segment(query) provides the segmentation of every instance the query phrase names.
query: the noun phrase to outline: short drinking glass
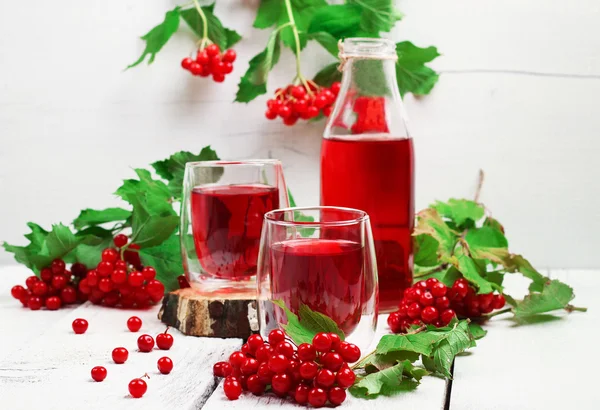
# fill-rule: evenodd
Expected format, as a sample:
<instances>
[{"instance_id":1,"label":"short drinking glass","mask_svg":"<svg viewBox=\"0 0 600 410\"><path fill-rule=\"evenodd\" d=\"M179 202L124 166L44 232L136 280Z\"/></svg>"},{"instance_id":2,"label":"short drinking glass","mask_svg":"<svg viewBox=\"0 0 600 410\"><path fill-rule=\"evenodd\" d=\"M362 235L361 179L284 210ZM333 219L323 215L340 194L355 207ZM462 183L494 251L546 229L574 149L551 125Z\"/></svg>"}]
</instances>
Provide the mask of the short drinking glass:
<instances>
[{"instance_id":1,"label":"short drinking glass","mask_svg":"<svg viewBox=\"0 0 600 410\"><path fill-rule=\"evenodd\" d=\"M300 307L304 305L333 319L349 341L364 349L371 343L377 323L378 300L377 267L369 217L365 212L349 208L331 207L313 207L309 208L291 208L272 211L266 214L261 241L257 278L259 310L261 333L265 336L273 329L287 321L283 310L274 304L273 300L280 300L293 312L298 314Z\"/></svg>"},{"instance_id":2,"label":"short drinking glass","mask_svg":"<svg viewBox=\"0 0 600 410\"><path fill-rule=\"evenodd\" d=\"M281 163L276 160L248 160L246 161L207 161L187 163L185 172L181 216L181 244L184 267L190 285L201 292L215 296L220 295L232 297L236 294L253 299L256 293L255 279L261 231L265 214L269 211L288 206L288 198Z\"/></svg>"}]
</instances>

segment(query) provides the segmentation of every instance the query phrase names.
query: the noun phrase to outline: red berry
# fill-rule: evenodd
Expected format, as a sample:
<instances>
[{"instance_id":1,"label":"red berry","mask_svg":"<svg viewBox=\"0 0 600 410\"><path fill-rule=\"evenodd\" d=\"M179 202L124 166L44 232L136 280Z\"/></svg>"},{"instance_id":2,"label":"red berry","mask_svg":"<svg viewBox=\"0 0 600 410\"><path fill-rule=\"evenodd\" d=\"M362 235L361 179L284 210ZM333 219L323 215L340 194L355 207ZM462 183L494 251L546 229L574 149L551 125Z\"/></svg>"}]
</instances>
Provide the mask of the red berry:
<instances>
[{"instance_id":1,"label":"red berry","mask_svg":"<svg viewBox=\"0 0 600 410\"><path fill-rule=\"evenodd\" d=\"M225 379L223 386L224 393L229 400L234 400L238 399L242 392L242 386L240 382L235 378L230 376Z\"/></svg>"},{"instance_id":2,"label":"red berry","mask_svg":"<svg viewBox=\"0 0 600 410\"><path fill-rule=\"evenodd\" d=\"M150 335L144 334L139 337L137 341L137 344L140 352L151 352L154 346L154 340Z\"/></svg>"},{"instance_id":3,"label":"red berry","mask_svg":"<svg viewBox=\"0 0 600 410\"><path fill-rule=\"evenodd\" d=\"M394 334L395 333L399 333L405 330L402 326L403 319L402 318L398 312L392 312L388 317L387 321L388 325Z\"/></svg>"},{"instance_id":4,"label":"red berry","mask_svg":"<svg viewBox=\"0 0 600 410\"><path fill-rule=\"evenodd\" d=\"M256 359L260 362L266 362L275 352L273 348L269 345L268 344L264 344L262 345L256 349L255 354Z\"/></svg>"},{"instance_id":5,"label":"red berry","mask_svg":"<svg viewBox=\"0 0 600 410\"><path fill-rule=\"evenodd\" d=\"M333 94L337 96L339 92L341 87L341 83L339 82L335 82L331 85L330 89Z\"/></svg>"},{"instance_id":6,"label":"red berry","mask_svg":"<svg viewBox=\"0 0 600 410\"><path fill-rule=\"evenodd\" d=\"M314 361L316 358L317 353L316 350L313 345L307 343L303 343L298 346L298 347L297 351L299 359L303 361Z\"/></svg>"},{"instance_id":7,"label":"red berry","mask_svg":"<svg viewBox=\"0 0 600 410\"><path fill-rule=\"evenodd\" d=\"M312 343L315 349L320 352L326 352L330 350L332 345L332 341L328 333L320 332L322 333L317 333L313 338Z\"/></svg>"},{"instance_id":8,"label":"red berry","mask_svg":"<svg viewBox=\"0 0 600 410\"><path fill-rule=\"evenodd\" d=\"M26 279L26 286L29 290L33 290L34 285L41 280L36 276L31 276Z\"/></svg>"},{"instance_id":9,"label":"red berry","mask_svg":"<svg viewBox=\"0 0 600 410\"><path fill-rule=\"evenodd\" d=\"M322 389L318 387L315 387L310 390L308 394L308 403L312 406L318 408L323 406L327 400L327 393Z\"/></svg>"},{"instance_id":10,"label":"red berry","mask_svg":"<svg viewBox=\"0 0 600 410\"><path fill-rule=\"evenodd\" d=\"M204 72L204 66L196 62L192 62L191 66L190 67L190 71L193 75L198 76L202 75Z\"/></svg>"},{"instance_id":11,"label":"red berry","mask_svg":"<svg viewBox=\"0 0 600 410\"><path fill-rule=\"evenodd\" d=\"M246 381L248 391L256 395L260 395L264 393L266 387L264 383L261 381L259 376L255 374L253 374L248 377Z\"/></svg>"},{"instance_id":12,"label":"red berry","mask_svg":"<svg viewBox=\"0 0 600 410\"><path fill-rule=\"evenodd\" d=\"M32 292L29 290L25 290L19 300L23 306L24 307L29 307L29 300L32 296Z\"/></svg>"},{"instance_id":13,"label":"red berry","mask_svg":"<svg viewBox=\"0 0 600 410\"><path fill-rule=\"evenodd\" d=\"M77 334L82 334L86 332L88 328L88 324L87 320L80 318L76 318L72 323L72 327L73 331Z\"/></svg>"},{"instance_id":14,"label":"red berry","mask_svg":"<svg viewBox=\"0 0 600 410\"><path fill-rule=\"evenodd\" d=\"M132 332L136 332L139 331L142 325L142 321L139 317L135 316L131 316L127 321L127 325L128 329Z\"/></svg>"},{"instance_id":15,"label":"red berry","mask_svg":"<svg viewBox=\"0 0 600 410\"><path fill-rule=\"evenodd\" d=\"M102 277L108 277L112 273L114 269L113 262L103 260L97 265L96 270L99 276Z\"/></svg>"},{"instance_id":16,"label":"red berry","mask_svg":"<svg viewBox=\"0 0 600 410\"><path fill-rule=\"evenodd\" d=\"M210 58L206 50L198 50L196 57L196 62L200 65L205 65L209 63L210 59Z\"/></svg>"},{"instance_id":17,"label":"red berry","mask_svg":"<svg viewBox=\"0 0 600 410\"><path fill-rule=\"evenodd\" d=\"M343 388L347 388L353 385L355 381L356 377L355 373L350 369L348 368L343 368L337 373L336 377L336 381L339 386Z\"/></svg>"},{"instance_id":18,"label":"red berry","mask_svg":"<svg viewBox=\"0 0 600 410\"><path fill-rule=\"evenodd\" d=\"M322 387L327 388L331 386L335 383L335 375L331 370L327 369L320 369L315 377L315 381L318 385Z\"/></svg>"},{"instance_id":19,"label":"red berry","mask_svg":"<svg viewBox=\"0 0 600 410\"><path fill-rule=\"evenodd\" d=\"M242 374L248 376L254 374L258 371L259 363L256 359L252 358L246 358L244 363L240 366L240 370Z\"/></svg>"},{"instance_id":20,"label":"red berry","mask_svg":"<svg viewBox=\"0 0 600 410\"><path fill-rule=\"evenodd\" d=\"M424 307L427 306L432 306L434 303L434 298L432 294L428 291L426 291L420 296L419 300L419 304Z\"/></svg>"},{"instance_id":21,"label":"red berry","mask_svg":"<svg viewBox=\"0 0 600 410\"><path fill-rule=\"evenodd\" d=\"M328 100L326 96L322 94L318 94L314 99L314 103L313 101L314 106L318 108L319 109L323 108L328 104Z\"/></svg>"},{"instance_id":22,"label":"red berry","mask_svg":"<svg viewBox=\"0 0 600 410\"><path fill-rule=\"evenodd\" d=\"M283 119L283 123L287 126L293 126L297 122L299 117L295 115L292 115L288 117Z\"/></svg>"},{"instance_id":23,"label":"red berry","mask_svg":"<svg viewBox=\"0 0 600 410\"><path fill-rule=\"evenodd\" d=\"M185 69L186 70L190 70L190 67L193 62L193 61L191 58L187 57L181 60L181 67ZM119 247L120 247L124 245L117 245L116 240L116 236L115 238L115 245Z\"/></svg>"},{"instance_id":24,"label":"red berry","mask_svg":"<svg viewBox=\"0 0 600 410\"><path fill-rule=\"evenodd\" d=\"M223 54L222 59L224 62L233 63L236 59L237 56L235 51L232 49L227 49Z\"/></svg>"},{"instance_id":25,"label":"red berry","mask_svg":"<svg viewBox=\"0 0 600 410\"><path fill-rule=\"evenodd\" d=\"M301 114L306 112L308 108L308 101L304 99L303 99L293 102L292 107L293 111L298 114Z\"/></svg>"},{"instance_id":26,"label":"red berry","mask_svg":"<svg viewBox=\"0 0 600 410\"><path fill-rule=\"evenodd\" d=\"M148 293L154 302L157 302L161 300L164 295L165 289L164 285L160 281L155 279L150 279L146 286L146 289Z\"/></svg>"},{"instance_id":27,"label":"red berry","mask_svg":"<svg viewBox=\"0 0 600 410\"><path fill-rule=\"evenodd\" d=\"M438 308L438 310L442 310L447 309L450 305L450 301L448 297L444 296L436 298L435 303L436 308Z\"/></svg>"},{"instance_id":28,"label":"red berry","mask_svg":"<svg viewBox=\"0 0 600 410\"><path fill-rule=\"evenodd\" d=\"M282 105L281 101L276 99L271 99L267 101L267 107L271 110L275 112L277 112L278 108Z\"/></svg>"},{"instance_id":29,"label":"red berry","mask_svg":"<svg viewBox=\"0 0 600 410\"><path fill-rule=\"evenodd\" d=\"M468 292L469 288L467 284L462 281L457 280L453 285L452 288L455 292L458 297L462 299L463 298L465 298Z\"/></svg>"},{"instance_id":30,"label":"red berry","mask_svg":"<svg viewBox=\"0 0 600 410\"><path fill-rule=\"evenodd\" d=\"M323 108L323 114L328 117L329 117L332 111L332 106L327 106Z\"/></svg>"},{"instance_id":31,"label":"red berry","mask_svg":"<svg viewBox=\"0 0 600 410\"><path fill-rule=\"evenodd\" d=\"M67 285L68 281L67 277L63 275L55 275L52 279L52 287L55 289L59 290L63 288Z\"/></svg>"},{"instance_id":32,"label":"red berry","mask_svg":"<svg viewBox=\"0 0 600 410\"><path fill-rule=\"evenodd\" d=\"M291 94L294 98L299 99L303 99L306 95L306 91L304 87L300 85L292 87L291 92Z\"/></svg>"},{"instance_id":33,"label":"red berry","mask_svg":"<svg viewBox=\"0 0 600 410\"><path fill-rule=\"evenodd\" d=\"M81 279L78 285L78 288L81 293L85 295L89 295L91 293L91 289L89 284L87 280L87 278Z\"/></svg>"},{"instance_id":34,"label":"red berry","mask_svg":"<svg viewBox=\"0 0 600 410\"><path fill-rule=\"evenodd\" d=\"M455 316L455 312L451 309L447 309L441 312L440 319L441 323L445 326L449 324Z\"/></svg>"},{"instance_id":35,"label":"red berry","mask_svg":"<svg viewBox=\"0 0 600 410\"><path fill-rule=\"evenodd\" d=\"M211 44L206 47L205 50L208 56L211 57L217 56L220 52L220 50L219 46L215 44Z\"/></svg>"},{"instance_id":36,"label":"red berry","mask_svg":"<svg viewBox=\"0 0 600 410\"><path fill-rule=\"evenodd\" d=\"M435 297L437 298L445 296L446 292L447 292L447 288L443 283L439 282L437 282L431 286L431 294Z\"/></svg>"},{"instance_id":37,"label":"red berry","mask_svg":"<svg viewBox=\"0 0 600 410\"><path fill-rule=\"evenodd\" d=\"M147 390L147 385L145 381L140 378L135 378L137 379L134 379L129 382L128 389L132 397L137 398L139 398L143 396Z\"/></svg>"},{"instance_id":38,"label":"red berry","mask_svg":"<svg viewBox=\"0 0 600 410\"><path fill-rule=\"evenodd\" d=\"M328 394L329 402L335 406L337 406L341 404L345 401L346 397L346 393L344 389L340 387L334 387L330 389Z\"/></svg>"},{"instance_id":39,"label":"red berry","mask_svg":"<svg viewBox=\"0 0 600 410\"><path fill-rule=\"evenodd\" d=\"M252 352L256 352L258 348L262 347L264 345L264 341L262 337L258 334L253 334L248 337L247 344L249 345L251 353Z\"/></svg>"},{"instance_id":40,"label":"red berry","mask_svg":"<svg viewBox=\"0 0 600 410\"><path fill-rule=\"evenodd\" d=\"M56 259L52 261L51 268L53 274L63 274L66 266L64 261L60 259Z\"/></svg>"},{"instance_id":41,"label":"red berry","mask_svg":"<svg viewBox=\"0 0 600 410\"><path fill-rule=\"evenodd\" d=\"M146 266L142 271L142 273L144 277L145 280L148 281L155 279L156 275L156 271L153 267L149 266Z\"/></svg>"},{"instance_id":42,"label":"red berry","mask_svg":"<svg viewBox=\"0 0 600 410\"><path fill-rule=\"evenodd\" d=\"M161 357L157 362L157 367L161 374L168 374L172 371L173 367L173 363L171 359L167 357Z\"/></svg>"},{"instance_id":43,"label":"red berry","mask_svg":"<svg viewBox=\"0 0 600 410\"><path fill-rule=\"evenodd\" d=\"M307 380L312 380L317 374L319 370L319 366L314 362L310 361L306 361L299 366L299 373L301 377Z\"/></svg>"},{"instance_id":44,"label":"red berry","mask_svg":"<svg viewBox=\"0 0 600 410\"><path fill-rule=\"evenodd\" d=\"M269 369L275 373L282 373L286 371L289 365L289 359L284 356L285 355L280 354L272 355L270 359L269 357L268 363Z\"/></svg>"},{"instance_id":45,"label":"red berry","mask_svg":"<svg viewBox=\"0 0 600 410\"><path fill-rule=\"evenodd\" d=\"M45 304L46 308L49 310L57 310L61 308L62 302L60 298L56 296L51 296L46 299Z\"/></svg>"},{"instance_id":46,"label":"red berry","mask_svg":"<svg viewBox=\"0 0 600 410\"><path fill-rule=\"evenodd\" d=\"M38 296L30 296L28 300L28 307L32 310L40 310L43 304L42 299Z\"/></svg>"},{"instance_id":47,"label":"red berry","mask_svg":"<svg viewBox=\"0 0 600 410\"><path fill-rule=\"evenodd\" d=\"M273 388L274 393L280 396L285 396L292 387L292 381L289 375L285 373L280 373L282 374L277 374L273 376L271 384L272 390Z\"/></svg>"},{"instance_id":48,"label":"red berry","mask_svg":"<svg viewBox=\"0 0 600 410\"><path fill-rule=\"evenodd\" d=\"M278 329L274 329L269 333L268 337L268 341L271 345L276 346L281 342L285 340L285 334L282 330Z\"/></svg>"},{"instance_id":49,"label":"red berry","mask_svg":"<svg viewBox=\"0 0 600 410\"><path fill-rule=\"evenodd\" d=\"M293 347L290 342L284 341L279 343L275 349L276 353L279 353L283 355L289 359L291 359L294 353L294 351Z\"/></svg>"},{"instance_id":50,"label":"red berry","mask_svg":"<svg viewBox=\"0 0 600 410\"><path fill-rule=\"evenodd\" d=\"M334 93L329 90L329 89L326 88L321 91L321 95L322 95L326 98L327 102L327 104L332 104L335 100L336 97Z\"/></svg>"},{"instance_id":51,"label":"red berry","mask_svg":"<svg viewBox=\"0 0 600 410\"><path fill-rule=\"evenodd\" d=\"M265 117L270 120L275 120L273 119L277 118L277 112L273 110L269 109L265 112Z\"/></svg>"},{"instance_id":52,"label":"red berry","mask_svg":"<svg viewBox=\"0 0 600 410\"><path fill-rule=\"evenodd\" d=\"M87 285L91 286L89 287L94 287L98 285L98 282L100 278L96 270L90 270L85 277Z\"/></svg>"},{"instance_id":53,"label":"red berry","mask_svg":"<svg viewBox=\"0 0 600 410\"><path fill-rule=\"evenodd\" d=\"M408 316L412 319L419 318L421 314L421 307L418 303L414 302L415 303L412 303L408 306L407 311Z\"/></svg>"},{"instance_id":54,"label":"red berry","mask_svg":"<svg viewBox=\"0 0 600 410\"><path fill-rule=\"evenodd\" d=\"M168 350L172 347L174 340L171 334L167 333L168 332L168 328L167 328L164 333L161 333L156 336L156 344L159 349L164 350Z\"/></svg>"},{"instance_id":55,"label":"red berry","mask_svg":"<svg viewBox=\"0 0 600 410\"><path fill-rule=\"evenodd\" d=\"M241 365L245 362L246 357L242 352L236 351L231 354L229 358L229 361L232 366L239 369Z\"/></svg>"},{"instance_id":56,"label":"red berry","mask_svg":"<svg viewBox=\"0 0 600 410\"><path fill-rule=\"evenodd\" d=\"M119 248L123 247L124 246L128 243L128 239L126 235L122 234L119 234L114 237L113 241L115 246ZM187 59L183 59L185 60L189 60L190 65L192 61L192 60L188 58ZM189 64L188 67L184 67L184 68L189 69ZM182 60L182 65L183 63L183 61Z\"/></svg>"},{"instance_id":57,"label":"red berry","mask_svg":"<svg viewBox=\"0 0 600 410\"><path fill-rule=\"evenodd\" d=\"M226 362L218 362L214 364L213 368L213 372L214 376L221 377L226 377L232 374L233 368L230 363Z\"/></svg>"},{"instance_id":58,"label":"red berry","mask_svg":"<svg viewBox=\"0 0 600 410\"><path fill-rule=\"evenodd\" d=\"M91 376L93 380L97 382L101 382L106 378L107 374L107 369L102 366L96 366L92 368L91 372Z\"/></svg>"},{"instance_id":59,"label":"red berry","mask_svg":"<svg viewBox=\"0 0 600 410\"><path fill-rule=\"evenodd\" d=\"M319 109L316 106L312 105L308 107L306 111L306 114L308 118L312 118L317 117L319 113Z\"/></svg>"},{"instance_id":60,"label":"red berry","mask_svg":"<svg viewBox=\"0 0 600 410\"><path fill-rule=\"evenodd\" d=\"M321 360L320 360L324 367L330 370L335 372L340 369L344 362L343 358L337 353L329 352L322 355Z\"/></svg>"},{"instance_id":61,"label":"red berry","mask_svg":"<svg viewBox=\"0 0 600 410\"><path fill-rule=\"evenodd\" d=\"M129 274L128 279L128 284L133 287L139 287L143 285L144 279L143 274L138 271L134 271Z\"/></svg>"},{"instance_id":62,"label":"red berry","mask_svg":"<svg viewBox=\"0 0 600 410\"><path fill-rule=\"evenodd\" d=\"M102 255L102 261L104 261L114 263L119 258L119 254L117 250L113 248L108 248L103 250Z\"/></svg>"},{"instance_id":63,"label":"red berry","mask_svg":"<svg viewBox=\"0 0 600 410\"><path fill-rule=\"evenodd\" d=\"M99 280L98 285L99 290L106 293L110 292L113 288L113 284L111 280L106 277Z\"/></svg>"},{"instance_id":64,"label":"red berry","mask_svg":"<svg viewBox=\"0 0 600 410\"><path fill-rule=\"evenodd\" d=\"M188 288L190 287L189 283L186 278L185 275L179 275L177 278L179 286L181 289Z\"/></svg>"},{"instance_id":65,"label":"red berry","mask_svg":"<svg viewBox=\"0 0 600 410\"><path fill-rule=\"evenodd\" d=\"M126 362L128 358L128 351L126 348L122 347L118 347L112 350L112 358L114 362L118 364L122 364Z\"/></svg>"},{"instance_id":66,"label":"red berry","mask_svg":"<svg viewBox=\"0 0 600 410\"><path fill-rule=\"evenodd\" d=\"M345 342L341 342L339 347L337 351L342 357L346 362L351 363L358 361L360 359L361 353L360 349L355 345L351 343Z\"/></svg>"},{"instance_id":67,"label":"red berry","mask_svg":"<svg viewBox=\"0 0 600 410\"><path fill-rule=\"evenodd\" d=\"M127 274L126 270L120 269L115 269L112 273L110 277L112 282L115 284L122 284L126 282L127 282ZM88 283L89 281L89 276L88 278Z\"/></svg>"},{"instance_id":68,"label":"red berry","mask_svg":"<svg viewBox=\"0 0 600 410\"><path fill-rule=\"evenodd\" d=\"M48 283L52 280L53 276L52 270L49 268L45 268L40 271L40 279Z\"/></svg>"},{"instance_id":69,"label":"red berry","mask_svg":"<svg viewBox=\"0 0 600 410\"><path fill-rule=\"evenodd\" d=\"M492 305L493 309L500 309L504 307L505 303L505 297L501 294L497 294L499 295L494 295L493 302L492 300Z\"/></svg>"},{"instance_id":70,"label":"red berry","mask_svg":"<svg viewBox=\"0 0 600 410\"><path fill-rule=\"evenodd\" d=\"M246 343L244 343L241 348L241 352L244 353L245 356L252 355L249 345Z\"/></svg>"},{"instance_id":71,"label":"red berry","mask_svg":"<svg viewBox=\"0 0 600 410\"><path fill-rule=\"evenodd\" d=\"M436 308L432 306L427 306L422 310L421 315L421 319L426 323L430 324L437 320L438 318L438 312Z\"/></svg>"},{"instance_id":72,"label":"red berry","mask_svg":"<svg viewBox=\"0 0 600 410\"><path fill-rule=\"evenodd\" d=\"M16 285L11 288L11 294L13 298L20 300L23 295L25 292L25 288L22 288L24 287L20 285Z\"/></svg>"},{"instance_id":73,"label":"red berry","mask_svg":"<svg viewBox=\"0 0 600 410\"><path fill-rule=\"evenodd\" d=\"M60 297L62 301L63 304L68 304L75 303L77 299L77 297L75 289L71 286L66 286L66 287L62 289L60 293Z\"/></svg>"},{"instance_id":74,"label":"red berry","mask_svg":"<svg viewBox=\"0 0 600 410\"><path fill-rule=\"evenodd\" d=\"M296 389L294 393L294 398L297 404L304 404L308 403L308 396L310 389L307 385L303 384L299 384L296 388Z\"/></svg>"},{"instance_id":75,"label":"red berry","mask_svg":"<svg viewBox=\"0 0 600 410\"><path fill-rule=\"evenodd\" d=\"M41 281L37 281L34 286L32 290L34 295L39 296L43 296L47 294L48 292L48 286L45 282Z\"/></svg>"},{"instance_id":76,"label":"red berry","mask_svg":"<svg viewBox=\"0 0 600 410\"><path fill-rule=\"evenodd\" d=\"M292 111L290 107L286 105L282 105L278 110L278 115L282 118L287 118L291 116L292 115Z\"/></svg>"},{"instance_id":77,"label":"red berry","mask_svg":"<svg viewBox=\"0 0 600 410\"><path fill-rule=\"evenodd\" d=\"M220 73L213 73L213 81L217 82L219 83L224 81L225 77L225 75Z\"/></svg>"},{"instance_id":78,"label":"red berry","mask_svg":"<svg viewBox=\"0 0 600 410\"><path fill-rule=\"evenodd\" d=\"M271 380L273 376L275 373L270 370L267 362L264 362L260 364L258 369L257 374L261 381L265 384L271 384Z\"/></svg>"}]
</instances>

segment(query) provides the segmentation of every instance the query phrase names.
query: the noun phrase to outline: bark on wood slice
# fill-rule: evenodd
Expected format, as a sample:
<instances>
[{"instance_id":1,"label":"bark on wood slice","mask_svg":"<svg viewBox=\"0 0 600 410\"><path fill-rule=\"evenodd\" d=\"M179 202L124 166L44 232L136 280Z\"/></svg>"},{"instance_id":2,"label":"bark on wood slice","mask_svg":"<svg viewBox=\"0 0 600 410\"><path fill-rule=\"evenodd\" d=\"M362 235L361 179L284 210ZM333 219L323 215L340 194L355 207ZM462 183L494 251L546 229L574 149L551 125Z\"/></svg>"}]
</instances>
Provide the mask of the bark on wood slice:
<instances>
[{"instance_id":1,"label":"bark on wood slice","mask_svg":"<svg viewBox=\"0 0 600 410\"><path fill-rule=\"evenodd\" d=\"M254 332L258 331L258 320L255 300L241 299L216 299L198 293L191 288L186 288L171 292L164 297L162 307L157 317L166 324L179 330L186 335L227 338L231 337L246 338Z\"/></svg>"}]
</instances>

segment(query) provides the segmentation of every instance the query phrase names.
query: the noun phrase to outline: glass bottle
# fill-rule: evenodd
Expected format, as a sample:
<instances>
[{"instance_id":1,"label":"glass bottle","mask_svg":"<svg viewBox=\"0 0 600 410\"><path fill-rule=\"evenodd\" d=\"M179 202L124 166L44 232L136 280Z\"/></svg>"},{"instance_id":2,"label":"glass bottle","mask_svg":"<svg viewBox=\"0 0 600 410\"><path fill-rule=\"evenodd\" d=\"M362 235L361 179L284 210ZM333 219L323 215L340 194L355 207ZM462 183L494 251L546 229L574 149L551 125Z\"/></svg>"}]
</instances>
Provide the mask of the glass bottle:
<instances>
[{"instance_id":1,"label":"glass bottle","mask_svg":"<svg viewBox=\"0 0 600 410\"><path fill-rule=\"evenodd\" d=\"M408 131L406 118L396 78L396 57L395 45L390 39L348 38L343 43L343 74L340 91L323 136L321 155L321 205L350 207L366 211L371 219L378 268L380 312L387 312L396 310L405 288L411 286L413 265L412 233L414 225L414 156L412 139Z\"/></svg>"}]
</instances>

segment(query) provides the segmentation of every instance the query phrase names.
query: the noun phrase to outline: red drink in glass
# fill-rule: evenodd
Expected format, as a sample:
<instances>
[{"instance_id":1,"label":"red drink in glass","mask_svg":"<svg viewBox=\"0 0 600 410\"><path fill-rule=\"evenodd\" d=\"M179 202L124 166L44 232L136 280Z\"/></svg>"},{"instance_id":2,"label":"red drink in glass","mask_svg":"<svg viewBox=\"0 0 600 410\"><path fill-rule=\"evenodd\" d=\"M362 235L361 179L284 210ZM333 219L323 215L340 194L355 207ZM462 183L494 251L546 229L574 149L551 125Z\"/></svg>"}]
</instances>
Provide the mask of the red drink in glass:
<instances>
[{"instance_id":1,"label":"red drink in glass","mask_svg":"<svg viewBox=\"0 0 600 410\"><path fill-rule=\"evenodd\" d=\"M364 210L370 217L376 253L379 282L379 301L380 311L390 311L396 308L401 299L403 290L412 284L412 232L414 224L414 175L413 144L411 138L400 138L394 139L388 136L366 135L355 137L349 135L342 138L335 137L323 139L321 165L321 205L349 207Z\"/></svg>"},{"instance_id":2,"label":"red drink in glass","mask_svg":"<svg viewBox=\"0 0 600 410\"><path fill-rule=\"evenodd\" d=\"M191 216L192 230L195 248L199 262L205 271L214 277L232 279L243 279L256 274L257 261L261 231L265 213L279 207L279 189L271 186L258 184L246 185L213 185L194 187L191 193Z\"/></svg>"},{"instance_id":3,"label":"red drink in glass","mask_svg":"<svg viewBox=\"0 0 600 410\"><path fill-rule=\"evenodd\" d=\"M362 312L362 300L364 287L363 278L363 248L360 243L344 240L318 239L299 239L271 244L271 279L273 300L283 300L287 307L296 314L302 304L333 319L346 334L350 334L358 325ZM278 316L284 313L277 307L277 322L286 323L285 317Z\"/></svg>"}]
</instances>

